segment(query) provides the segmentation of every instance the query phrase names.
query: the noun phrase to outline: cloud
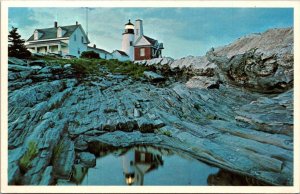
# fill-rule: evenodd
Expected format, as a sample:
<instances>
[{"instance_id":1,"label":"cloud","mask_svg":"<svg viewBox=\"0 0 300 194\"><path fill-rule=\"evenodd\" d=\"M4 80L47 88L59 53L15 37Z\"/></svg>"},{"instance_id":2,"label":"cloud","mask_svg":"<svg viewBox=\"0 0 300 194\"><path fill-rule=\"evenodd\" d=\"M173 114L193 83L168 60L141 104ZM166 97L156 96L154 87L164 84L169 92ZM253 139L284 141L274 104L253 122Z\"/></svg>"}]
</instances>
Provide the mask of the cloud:
<instances>
[{"instance_id":1,"label":"cloud","mask_svg":"<svg viewBox=\"0 0 300 194\"><path fill-rule=\"evenodd\" d=\"M143 19L144 27L144 33L149 36L155 38L164 43L164 48L163 55L179 58L188 55L203 55L210 48L227 44L242 36L249 34L249 33L262 32L270 28L275 28L293 26L293 9L287 8L88 8L88 32L91 43L109 51L121 48L122 33L124 29L124 24L130 19ZM71 25L78 21L86 31L86 8L82 7L73 7L71 8L9 8L9 26L13 25L19 28L22 37L27 38L31 35L36 28L45 28L53 26L53 21L58 21L58 25Z\"/></svg>"}]
</instances>

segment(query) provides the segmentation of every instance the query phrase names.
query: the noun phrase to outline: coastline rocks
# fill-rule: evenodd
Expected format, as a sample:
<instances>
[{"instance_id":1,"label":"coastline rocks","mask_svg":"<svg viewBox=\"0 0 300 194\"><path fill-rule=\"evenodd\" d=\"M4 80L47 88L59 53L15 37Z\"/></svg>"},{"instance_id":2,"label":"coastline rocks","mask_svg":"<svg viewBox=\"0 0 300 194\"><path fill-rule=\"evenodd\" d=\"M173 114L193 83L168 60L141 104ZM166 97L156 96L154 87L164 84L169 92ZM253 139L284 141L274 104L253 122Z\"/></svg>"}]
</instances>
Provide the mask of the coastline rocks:
<instances>
[{"instance_id":1,"label":"coastline rocks","mask_svg":"<svg viewBox=\"0 0 300 194\"><path fill-rule=\"evenodd\" d=\"M46 66L39 70L11 66L9 72L8 119L8 164L9 184L28 184L32 185L45 184L74 184L70 178L74 175L74 170L84 176L84 172L79 169L82 165L87 171L89 166L94 166L95 157L100 155L110 147L125 147L137 145L152 145L181 151L215 166L267 182L273 185L293 185L293 109L293 89L285 88L286 92L279 94L264 94L251 91L233 84L228 84L226 72L233 76L232 82L240 82L245 74L255 81L254 72L256 77L262 77L260 81L274 74L274 67L278 67L275 74L293 68L293 60L288 63L282 62L292 60L291 56L284 57L284 47L290 40L282 40L283 44L275 49L280 53L275 56L266 54L260 55L258 50L252 54L247 52L235 53L231 58L217 50L210 54L215 62L209 62L206 57L187 57L179 60L159 59L152 61L151 65L162 69L150 70L167 78L168 84L150 84L149 81L134 80L127 76L110 73L106 76L90 76L82 81L72 75L71 67L61 68L60 64L52 67ZM19 162L32 140L36 142L38 153L31 162L31 168L25 172L19 169ZM240 68L239 62L246 58L247 65L241 67L251 67L246 69ZM31 76L44 75L42 79L32 79ZM175 78L187 76L191 76L189 80ZM266 86L262 84L257 88L261 89ZM255 40L262 35L254 35ZM253 64L259 63L263 61L262 66Z\"/></svg>"}]
</instances>

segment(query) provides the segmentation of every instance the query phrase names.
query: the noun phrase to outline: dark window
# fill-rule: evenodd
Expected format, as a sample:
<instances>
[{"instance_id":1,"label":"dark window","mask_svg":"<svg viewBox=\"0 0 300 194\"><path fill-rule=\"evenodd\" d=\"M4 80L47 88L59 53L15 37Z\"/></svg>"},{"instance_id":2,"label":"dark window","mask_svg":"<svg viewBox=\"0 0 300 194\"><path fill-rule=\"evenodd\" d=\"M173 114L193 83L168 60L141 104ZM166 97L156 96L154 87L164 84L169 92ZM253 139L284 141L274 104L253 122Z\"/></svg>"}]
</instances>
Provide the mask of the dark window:
<instances>
[{"instance_id":1,"label":"dark window","mask_svg":"<svg viewBox=\"0 0 300 194\"><path fill-rule=\"evenodd\" d=\"M133 42L131 40L130 42L130 46L133 46Z\"/></svg>"},{"instance_id":2,"label":"dark window","mask_svg":"<svg viewBox=\"0 0 300 194\"><path fill-rule=\"evenodd\" d=\"M80 54L80 49L78 47L78 54Z\"/></svg>"},{"instance_id":3,"label":"dark window","mask_svg":"<svg viewBox=\"0 0 300 194\"><path fill-rule=\"evenodd\" d=\"M81 40L83 44L84 42L84 37L82 35Z\"/></svg>"},{"instance_id":4,"label":"dark window","mask_svg":"<svg viewBox=\"0 0 300 194\"><path fill-rule=\"evenodd\" d=\"M74 41L76 41L76 33L74 36Z\"/></svg>"}]
</instances>

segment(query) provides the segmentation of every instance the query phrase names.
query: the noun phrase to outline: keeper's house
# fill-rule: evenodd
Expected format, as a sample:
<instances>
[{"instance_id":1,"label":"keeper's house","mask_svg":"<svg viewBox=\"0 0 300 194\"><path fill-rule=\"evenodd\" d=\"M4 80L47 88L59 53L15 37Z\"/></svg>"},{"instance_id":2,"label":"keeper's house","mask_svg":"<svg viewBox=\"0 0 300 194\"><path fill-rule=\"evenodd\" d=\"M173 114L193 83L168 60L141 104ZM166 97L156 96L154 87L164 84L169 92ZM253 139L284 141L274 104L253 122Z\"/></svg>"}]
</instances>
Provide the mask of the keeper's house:
<instances>
[{"instance_id":1,"label":"keeper's house","mask_svg":"<svg viewBox=\"0 0 300 194\"><path fill-rule=\"evenodd\" d=\"M75 25L62 26L58 26L57 22L54 22L54 26L52 28L36 29L29 39L26 42L26 47L33 53L48 54L52 53L55 54L59 54L63 56L68 55L79 57L81 53L88 50L88 45L90 42L85 32L82 27L77 21Z\"/></svg>"}]
</instances>

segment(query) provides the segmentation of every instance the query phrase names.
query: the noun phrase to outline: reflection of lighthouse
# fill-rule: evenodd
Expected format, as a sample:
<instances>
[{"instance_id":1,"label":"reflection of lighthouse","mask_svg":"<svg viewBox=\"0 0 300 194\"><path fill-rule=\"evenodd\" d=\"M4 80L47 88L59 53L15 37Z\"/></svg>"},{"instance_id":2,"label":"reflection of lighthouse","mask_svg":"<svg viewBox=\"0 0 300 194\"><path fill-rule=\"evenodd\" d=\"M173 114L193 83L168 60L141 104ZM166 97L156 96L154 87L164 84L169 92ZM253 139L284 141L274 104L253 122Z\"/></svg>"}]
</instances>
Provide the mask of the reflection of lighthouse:
<instances>
[{"instance_id":1,"label":"reflection of lighthouse","mask_svg":"<svg viewBox=\"0 0 300 194\"><path fill-rule=\"evenodd\" d=\"M152 170L159 168L157 167L163 164L162 158L161 155L153 154L149 152L141 151L137 149L131 149L122 156L123 164L123 171L125 176L125 180L126 184L130 185L134 184L135 185L143 185L144 181L144 175Z\"/></svg>"}]
</instances>

